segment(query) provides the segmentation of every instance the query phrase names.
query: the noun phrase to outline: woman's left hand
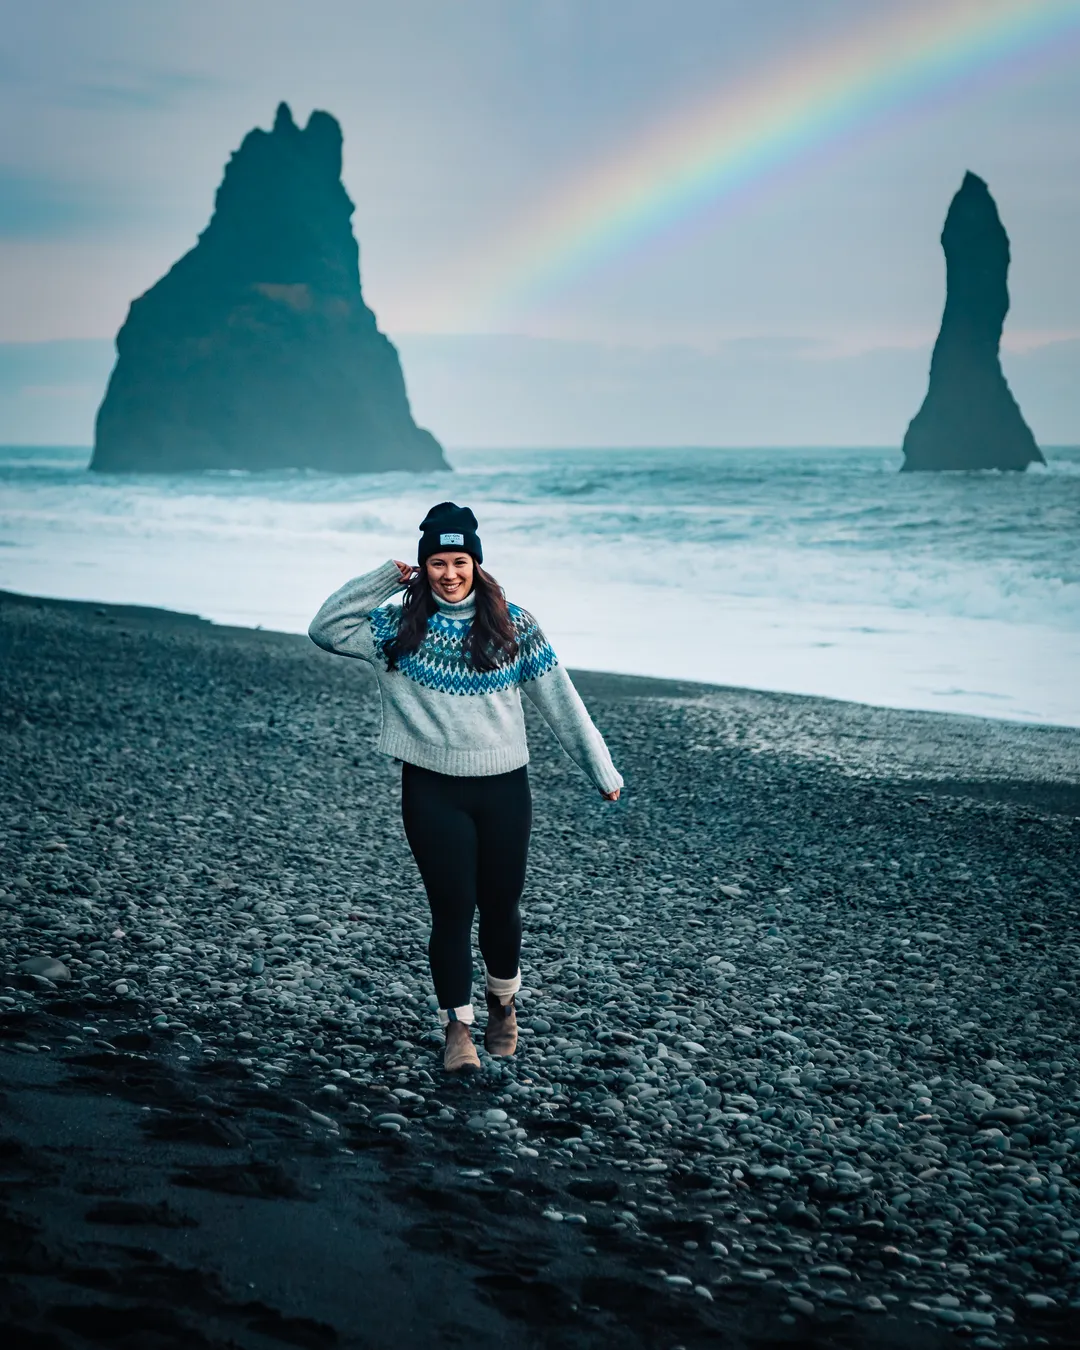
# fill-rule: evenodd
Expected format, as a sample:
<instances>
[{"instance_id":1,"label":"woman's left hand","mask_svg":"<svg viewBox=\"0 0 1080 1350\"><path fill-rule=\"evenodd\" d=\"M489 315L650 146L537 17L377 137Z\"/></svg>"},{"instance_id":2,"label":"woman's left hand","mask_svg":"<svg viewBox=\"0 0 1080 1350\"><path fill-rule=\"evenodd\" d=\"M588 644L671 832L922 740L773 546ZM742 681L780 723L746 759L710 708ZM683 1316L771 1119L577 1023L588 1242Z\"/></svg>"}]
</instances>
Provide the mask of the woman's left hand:
<instances>
[{"instance_id":1,"label":"woman's left hand","mask_svg":"<svg viewBox=\"0 0 1080 1350\"><path fill-rule=\"evenodd\" d=\"M405 586L409 585L413 578L418 573L419 568L407 563L394 559L395 563L399 570L401 586Z\"/></svg>"},{"instance_id":2,"label":"woman's left hand","mask_svg":"<svg viewBox=\"0 0 1080 1350\"><path fill-rule=\"evenodd\" d=\"M621 789L618 788L610 792L602 793L604 800L613 801L619 800Z\"/></svg>"}]
</instances>

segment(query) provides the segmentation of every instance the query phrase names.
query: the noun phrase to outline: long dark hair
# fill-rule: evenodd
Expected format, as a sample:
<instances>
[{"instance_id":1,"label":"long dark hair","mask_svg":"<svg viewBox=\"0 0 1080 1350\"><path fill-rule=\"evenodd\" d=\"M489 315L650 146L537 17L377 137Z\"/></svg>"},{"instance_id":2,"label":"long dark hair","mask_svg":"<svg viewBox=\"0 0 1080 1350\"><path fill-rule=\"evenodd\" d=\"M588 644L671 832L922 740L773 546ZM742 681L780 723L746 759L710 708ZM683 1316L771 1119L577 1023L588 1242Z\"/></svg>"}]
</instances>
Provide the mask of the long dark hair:
<instances>
[{"instance_id":1,"label":"long dark hair","mask_svg":"<svg viewBox=\"0 0 1080 1350\"><path fill-rule=\"evenodd\" d=\"M517 657L519 646L504 592L495 579L474 561L475 616L463 641L465 659L478 671L491 671ZM399 659L418 650L427 632L429 617L439 610L425 568L421 567L406 589L396 636L383 645L388 670L395 670Z\"/></svg>"}]
</instances>

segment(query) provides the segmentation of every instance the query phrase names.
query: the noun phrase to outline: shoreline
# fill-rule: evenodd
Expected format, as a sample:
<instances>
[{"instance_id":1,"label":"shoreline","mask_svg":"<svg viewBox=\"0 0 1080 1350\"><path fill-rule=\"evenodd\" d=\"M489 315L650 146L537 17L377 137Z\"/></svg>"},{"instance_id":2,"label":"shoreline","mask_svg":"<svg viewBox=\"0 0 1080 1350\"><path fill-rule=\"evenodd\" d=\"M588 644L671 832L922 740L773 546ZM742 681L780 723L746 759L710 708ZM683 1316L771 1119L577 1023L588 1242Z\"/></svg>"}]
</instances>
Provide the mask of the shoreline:
<instances>
[{"instance_id":1,"label":"shoreline","mask_svg":"<svg viewBox=\"0 0 1080 1350\"><path fill-rule=\"evenodd\" d=\"M294 1344L394 1344L394 1301L363 1343L352 1306L334 1300L311 1267L284 1289L272 1262L289 1260L289 1219L319 1229L323 1266L378 1271L412 1315L429 1277L460 1282L470 1326L525 1346L703 1347L726 1331L734 1350L761 1345L944 1347L958 1328L979 1348L1075 1344L1080 1332L1080 1016L1074 990L1080 873L1078 733L696 684L574 672L629 786L622 802L604 805L527 708L536 814L526 895L520 1052L463 1084L443 1079L426 969L426 903L401 834L395 767L374 753L374 682L361 662L333 659L301 636L227 627L169 611L0 595L0 916L0 1072L12 1111L0 1199L46 1265L29 1270L17 1249L7 1291L26 1331L84 1350L88 1329L152 1313L167 1345L234 1343L266 1350L284 1324ZM201 1290L179 1330L166 1316L182 1278ZM437 1299L420 1308L428 1344L451 1343ZM346 1216L332 1197L364 1190L377 1212ZM247 1235L266 1259L253 1271L231 1249Z\"/></svg>"},{"instance_id":2,"label":"shoreline","mask_svg":"<svg viewBox=\"0 0 1080 1350\"><path fill-rule=\"evenodd\" d=\"M995 717L979 713L899 707L823 695L624 672L568 667L575 681L581 679L590 682L607 696L628 698L643 697L701 698L711 695L740 696L842 710L853 710L912 721L969 723L1041 734L1054 733L1075 742L1077 770L1080 778L1080 727L1068 724ZM125 619L154 626L176 625L223 633L261 635L269 640L310 643L306 635L267 627L222 623L191 612L163 607L37 595L0 588L0 603L35 605L109 617L110 621Z\"/></svg>"},{"instance_id":3,"label":"shoreline","mask_svg":"<svg viewBox=\"0 0 1080 1350\"><path fill-rule=\"evenodd\" d=\"M1064 523L1080 510L1078 466L1063 459L1057 481L976 475L889 475L876 454L736 452L725 468L694 451L646 452L637 467L582 449L559 457L532 451L511 461L490 452L471 452L462 459L459 490L482 507L490 542L500 540L494 572L511 597L535 613L569 668L643 675L1040 724L1080 726L1080 709L1067 671L1080 663L1074 536ZM14 591L193 611L226 625L271 628L305 634L311 615L341 579L397 553L440 488L407 472L365 484L318 474L311 481L264 474L250 480L206 475L117 484L106 493L28 457L23 470L5 470L12 493L4 518L8 560L0 585ZM679 570L651 578L627 575L611 545L662 551ZM553 548L541 577L530 562L529 529L545 518Z\"/></svg>"}]
</instances>

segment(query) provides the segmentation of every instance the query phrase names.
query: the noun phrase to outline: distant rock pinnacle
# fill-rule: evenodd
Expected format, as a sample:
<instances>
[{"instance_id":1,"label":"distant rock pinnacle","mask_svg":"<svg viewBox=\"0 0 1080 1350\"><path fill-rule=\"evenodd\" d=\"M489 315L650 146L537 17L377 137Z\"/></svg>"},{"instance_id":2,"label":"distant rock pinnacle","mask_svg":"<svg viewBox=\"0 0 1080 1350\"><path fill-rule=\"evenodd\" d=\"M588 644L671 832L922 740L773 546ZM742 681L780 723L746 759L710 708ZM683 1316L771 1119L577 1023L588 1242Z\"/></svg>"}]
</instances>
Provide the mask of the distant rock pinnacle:
<instances>
[{"instance_id":1,"label":"distant rock pinnacle","mask_svg":"<svg viewBox=\"0 0 1080 1350\"><path fill-rule=\"evenodd\" d=\"M985 181L968 171L948 211L941 239L947 265L947 296L940 332L932 355L928 394L904 437L904 470L1024 470L1031 462L1045 462L1004 378L998 354L1003 326L1009 306L1007 279L1010 258L1009 241Z\"/></svg>"},{"instance_id":2,"label":"distant rock pinnacle","mask_svg":"<svg viewBox=\"0 0 1080 1350\"><path fill-rule=\"evenodd\" d=\"M91 469L152 471L307 468L339 472L446 469L441 447L412 419L397 351L377 326L361 292L358 247L351 228L353 206L341 182L342 133L334 117L316 110L302 130L282 102L271 131L251 130L226 167L212 218L194 248L132 306L117 339L118 358L98 417Z\"/></svg>"}]
</instances>

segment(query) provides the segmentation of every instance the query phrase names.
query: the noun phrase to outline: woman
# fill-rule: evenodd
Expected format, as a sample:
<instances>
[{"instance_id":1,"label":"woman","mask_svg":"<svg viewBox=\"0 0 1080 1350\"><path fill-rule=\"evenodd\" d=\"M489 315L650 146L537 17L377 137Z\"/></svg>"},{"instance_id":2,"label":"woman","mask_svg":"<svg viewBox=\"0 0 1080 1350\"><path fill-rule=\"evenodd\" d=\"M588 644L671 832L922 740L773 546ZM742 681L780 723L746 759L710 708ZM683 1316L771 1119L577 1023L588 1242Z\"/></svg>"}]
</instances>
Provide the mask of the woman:
<instances>
[{"instance_id":1,"label":"woman","mask_svg":"<svg viewBox=\"0 0 1080 1350\"><path fill-rule=\"evenodd\" d=\"M623 781L572 683L530 612L507 602L495 579L482 569L483 554L473 512L446 501L432 508L421 524L417 567L395 560L348 582L328 598L309 627L310 638L327 651L368 661L375 667L381 697L382 726L378 749L402 763L402 813L406 835L423 880L431 909L430 966L445 1035L444 1066L449 1072L480 1067L470 1028L473 1021L471 928L474 910L479 909L479 943L487 972L485 1048L493 1055L513 1055L517 1041L515 996L520 986L521 917L518 903L524 884L531 820L527 743L519 692L535 703L571 758L584 770L606 800L618 800ZM383 603L404 586L401 606Z\"/></svg>"}]
</instances>

